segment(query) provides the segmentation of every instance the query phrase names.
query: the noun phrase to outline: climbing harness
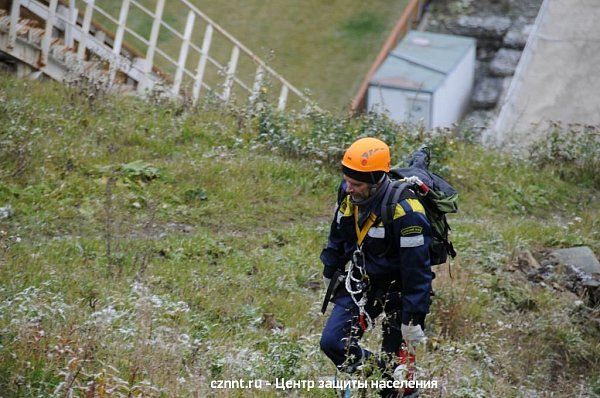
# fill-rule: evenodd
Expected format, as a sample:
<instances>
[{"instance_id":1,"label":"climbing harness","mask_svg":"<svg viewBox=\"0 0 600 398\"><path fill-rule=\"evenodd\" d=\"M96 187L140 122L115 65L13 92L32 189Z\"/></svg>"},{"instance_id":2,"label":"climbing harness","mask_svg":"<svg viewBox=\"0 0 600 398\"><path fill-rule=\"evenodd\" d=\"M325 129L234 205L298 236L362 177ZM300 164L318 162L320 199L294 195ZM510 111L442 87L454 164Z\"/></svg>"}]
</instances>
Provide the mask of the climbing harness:
<instances>
[{"instance_id":1,"label":"climbing harness","mask_svg":"<svg viewBox=\"0 0 600 398\"><path fill-rule=\"evenodd\" d=\"M371 330L373 322L369 314L364 310L367 303L366 291L369 285L369 278L365 268L365 256L362 247L363 242L370 228L375 224L377 218L372 212L361 229L358 224L359 213L358 215L358 207L354 207L354 218L357 237L357 249L354 251L350 267L346 275L345 286L353 301L359 309L359 325L363 331Z\"/></svg>"}]
</instances>

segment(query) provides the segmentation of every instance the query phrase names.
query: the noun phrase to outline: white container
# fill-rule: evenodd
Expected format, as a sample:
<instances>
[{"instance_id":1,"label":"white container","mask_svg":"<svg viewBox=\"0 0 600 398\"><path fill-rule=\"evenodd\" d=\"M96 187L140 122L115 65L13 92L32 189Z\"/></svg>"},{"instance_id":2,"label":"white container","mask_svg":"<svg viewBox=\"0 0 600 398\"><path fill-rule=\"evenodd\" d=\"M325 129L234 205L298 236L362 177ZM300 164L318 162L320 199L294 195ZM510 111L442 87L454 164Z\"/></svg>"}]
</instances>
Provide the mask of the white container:
<instances>
[{"instance_id":1,"label":"white container","mask_svg":"<svg viewBox=\"0 0 600 398\"><path fill-rule=\"evenodd\" d=\"M395 121L422 124L427 128L448 127L459 121L468 108L474 79L476 41L471 38L427 32L411 31L388 56L375 73L369 84L367 102L367 111L386 113Z\"/></svg>"}]
</instances>

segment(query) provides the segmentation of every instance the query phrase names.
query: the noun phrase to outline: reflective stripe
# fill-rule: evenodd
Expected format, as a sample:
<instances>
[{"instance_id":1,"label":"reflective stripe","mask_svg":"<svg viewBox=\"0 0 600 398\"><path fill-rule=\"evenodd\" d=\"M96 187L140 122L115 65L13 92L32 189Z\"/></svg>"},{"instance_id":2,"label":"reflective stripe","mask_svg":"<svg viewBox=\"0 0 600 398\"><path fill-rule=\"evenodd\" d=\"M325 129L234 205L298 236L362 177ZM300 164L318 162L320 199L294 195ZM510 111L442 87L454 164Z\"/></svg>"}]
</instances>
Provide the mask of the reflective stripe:
<instances>
[{"instance_id":1,"label":"reflective stripe","mask_svg":"<svg viewBox=\"0 0 600 398\"><path fill-rule=\"evenodd\" d=\"M425 214L425 210L423 206L419 201L418 199L406 199L407 202L413 210L415 212L422 213L420 214Z\"/></svg>"},{"instance_id":2,"label":"reflective stripe","mask_svg":"<svg viewBox=\"0 0 600 398\"><path fill-rule=\"evenodd\" d=\"M404 210L401 206L397 204L395 207L395 212L393 218L394 220L398 218L402 217L406 214Z\"/></svg>"},{"instance_id":3,"label":"reflective stripe","mask_svg":"<svg viewBox=\"0 0 600 398\"><path fill-rule=\"evenodd\" d=\"M371 228L370 228L367 235L370 237L375 238L384 238L385 236L385 228L383 227L373 227Z\"/></svg>"},{"instance_id":4,"label":"reflective stripe","mask_svg":"<svg viewBox=\"0 0 600 398\"><path fill-rule=\"evenodd\" d=\"M426 214L423 206L419 201L418 199L406 199L406 203L410 208L414 212L420 213L424 215ZM393 218L394 220L398 218L403 217L406 213L406 212L400 203L398 203L395 208L395 212Z\"/></svg>"},{"instance_id":5,"label":"reflective stripe","mask_svg":"<svg viewBox=\"0 0 600 398\"><path fill-rule=\"evenodd\" d=\"M343 218L343 213L341 211L337 211L336 221L338 225L340 223L342 216Z\"/></svg>"},{"instance_id":6,"label":"reflective stripe","mask_svg":"<svg viewBox=\"0 0 600 398\"><path fill-rule=\"evenodd\" d=\"M400 240L400 247L404 248L413 247L418 247L424 245L424 236L422 235L415 235L417 236L405 237L401 237Z\"/></svg>"}]
</instances>

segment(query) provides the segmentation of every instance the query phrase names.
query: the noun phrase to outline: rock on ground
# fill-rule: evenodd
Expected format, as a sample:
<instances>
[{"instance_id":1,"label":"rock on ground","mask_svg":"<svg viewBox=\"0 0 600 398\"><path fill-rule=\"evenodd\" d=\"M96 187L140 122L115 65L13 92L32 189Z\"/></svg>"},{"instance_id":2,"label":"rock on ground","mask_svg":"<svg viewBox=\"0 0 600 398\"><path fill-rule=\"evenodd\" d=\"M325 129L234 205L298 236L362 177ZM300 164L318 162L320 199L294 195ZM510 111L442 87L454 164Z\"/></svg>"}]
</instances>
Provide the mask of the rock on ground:
<instances>
[{"instance_id":1,"label":"rock on ground","mask_svg":"<svg viewBox=\"0 0 600 398\"><path fill-rule=\"evenodd\" d=\"M575 267L579 270L589 275L598 274L600 275L600 263L591 249L585 245L581 247L575 247L555 250L551 253L562 265Z\"/></svg>"}]
</instances>

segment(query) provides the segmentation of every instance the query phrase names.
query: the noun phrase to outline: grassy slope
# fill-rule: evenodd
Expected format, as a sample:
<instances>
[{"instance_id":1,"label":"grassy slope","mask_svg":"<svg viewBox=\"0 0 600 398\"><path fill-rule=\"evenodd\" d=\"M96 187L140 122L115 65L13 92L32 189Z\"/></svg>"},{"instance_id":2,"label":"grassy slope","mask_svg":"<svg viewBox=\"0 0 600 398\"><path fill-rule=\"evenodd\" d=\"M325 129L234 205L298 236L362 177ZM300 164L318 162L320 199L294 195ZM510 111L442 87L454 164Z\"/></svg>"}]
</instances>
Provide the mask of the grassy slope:
<instances>
[{"instance_id":1,"label":"grassy slope","mask_svg":"<svg viewBox=\"0 0 600 398\"><path fill-rule=\"evenodd\" d=\"M295 1L278 0L274 1L251 0L237 1L196 1L191 2L231 33L250 49L264 59L293 84L302 89L307 88L323 107L335 113L345 112L362 79L376 56L386 36L402 13L406 1L364 0L349 2L344 0L328 1L313 0ZM186 15L177 1L173 0L165 10L165 19L182 33ZM179 44L169 34L163 34L161 38L167 48L172 47L171 56L176 59ZM139 26L134 30L148 37L151 23L135 13ZM102 5L117 15L120 0L106 0ZM223 45L217 42L214 50L221 62L226 63L229 49L222 55L218 47ZM140 2L152 10L153 1L146 0Z\"/></svg>"},{"instance_id":2,"label":"grassy slope","mask_svg":"<svg viewBox=\"0 0 600 398\"><path fill-rule=\"evenodd\" d=\"M177 105L151 105L125 98L98 98L90 103L88 90L74 91L49 83L22 82L2 75L0 79L0 205L12 205L15 215L0 222L0 389L8 396L38 396L69 387L114 389L125 396L136 389L150 395L181 396L206 395L212 378L314 378L334 371L317 347L324 318L317 313L321 301L319 250L325 239L338 175L333 169L257 147L255 122L218 109L183 114ZM529 396L525 389L559 392L568 387L586 391L592 383L600 349L597 334L566 295L531 286L527 281L505 271L514 248L588 244L598 253L600 201L596 192L563 183L548 171L540 171L469 144L448 140L452 181L461 189L463 211L452 220L454 241L461 255L453 266L454 279L449 279L446 268L438 268L437 295L428 327L433 337L423 361L423 379L430 375L442 381L444 396ZM159 177L147 181L137 178L135 166L122 166L139 159L158 169ZM317 390L307 395L331 396L329 391ZM151 179L153 168L141 172ZM367 340L375 347L376 333Z\"/></svg>"}]
</instances>

